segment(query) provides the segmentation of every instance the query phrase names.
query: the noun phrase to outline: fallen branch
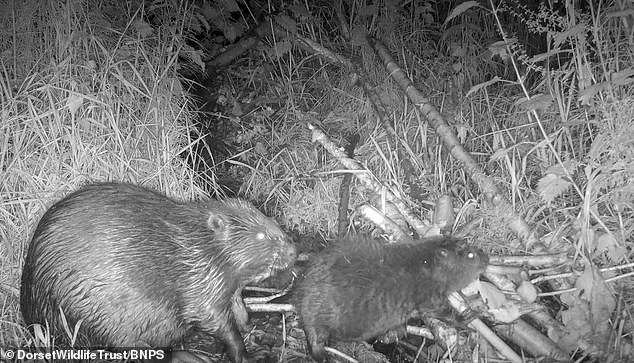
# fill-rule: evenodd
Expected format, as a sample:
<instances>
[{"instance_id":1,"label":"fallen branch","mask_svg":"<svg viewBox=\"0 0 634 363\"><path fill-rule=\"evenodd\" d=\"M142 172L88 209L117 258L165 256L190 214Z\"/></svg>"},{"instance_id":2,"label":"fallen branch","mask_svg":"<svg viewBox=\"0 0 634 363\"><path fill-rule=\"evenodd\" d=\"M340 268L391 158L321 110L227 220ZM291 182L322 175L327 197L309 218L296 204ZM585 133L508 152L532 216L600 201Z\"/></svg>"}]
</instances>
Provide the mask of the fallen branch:
<instances>
[{"instance_id":1,"label":"fallen branch","mask_svg":"<svg viewBox=\"0 0 634 363\"><path fill-rule=\"evenodd\" d=\"M481 189L487 201L504 221L509 228L525 243L528 248L536 244L539 240L524 219L517 214L510 203L501 193L493 181L486 175L484 171L464 148L451 128L442 116L416 88L406 74L396 63L385 46L378 41L370 38L369 42L383 62L387 71L410 99L427 119L442 141L447 151L451 154L453 158L460 162L471 178Z\"/></svg>"}]
</instances>

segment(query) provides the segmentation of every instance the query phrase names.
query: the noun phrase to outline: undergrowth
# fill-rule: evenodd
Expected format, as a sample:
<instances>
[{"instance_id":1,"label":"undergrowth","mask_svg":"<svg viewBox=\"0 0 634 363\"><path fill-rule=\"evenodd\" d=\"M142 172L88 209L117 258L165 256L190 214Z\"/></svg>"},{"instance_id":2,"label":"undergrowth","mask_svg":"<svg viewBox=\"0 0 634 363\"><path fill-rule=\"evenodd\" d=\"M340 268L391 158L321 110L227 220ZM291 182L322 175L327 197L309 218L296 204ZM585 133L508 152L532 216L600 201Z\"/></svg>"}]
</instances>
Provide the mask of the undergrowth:
<instances>
[{"instance_id":1,"label":"undergrowth","mask_svg":"<svg viewBox=\"0 0 634 363\"><path fill-rule=\"evenodd\" d=\"M0 134L0 250L0 278L3 298L0 319L0 346L9 347L29 345L44 346L51 343L40 340L37 344L21 324L19 301L20 271L30 236L44 210L64 195L90 181L126 181L149 186L165 191L170 195L185 199L200 198L203 194L194 172L183 155L198 142L197 130L193 127L193 107L183 92L177 61L184 36L178 22L154 28L143 22L143 8L121 9L118 2L100 4L102 8L90 3L30 1L18 4L15 12L3 12L1 19L5 29L15 29L12 34L3 33L0 86L1 113ZM107 17L114 13L126 19L119 29L111 28L120 18Z\"/></svg>"}]
</instances>

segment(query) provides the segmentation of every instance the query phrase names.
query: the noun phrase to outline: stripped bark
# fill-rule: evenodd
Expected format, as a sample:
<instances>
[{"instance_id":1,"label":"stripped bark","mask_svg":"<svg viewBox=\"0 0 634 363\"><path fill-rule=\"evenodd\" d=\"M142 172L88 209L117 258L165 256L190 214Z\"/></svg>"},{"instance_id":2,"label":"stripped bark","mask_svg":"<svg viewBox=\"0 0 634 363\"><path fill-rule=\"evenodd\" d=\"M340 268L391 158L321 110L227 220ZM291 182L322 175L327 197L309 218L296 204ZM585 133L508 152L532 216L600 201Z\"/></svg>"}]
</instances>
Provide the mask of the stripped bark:
<instances>
[{"instance_id":1,"label":"stripped bark","mask_svg":"<svg viewBox=\"0 0 634 363\"><path fill-rule=\"evenodd\" d=\"M376 225L393 239L393 242L403 243L412 242L412 237L394 221L380 212L375 208L367 204L363 204L356 208L357 212Z\"/></svg>"},{"instance_id":2,"label":"stripped bark","mask_svg":"<svg viewBox=\"0 0 634 363\"><path fill-rule=\"evenodd\" d=\"M508 227L525 243L528 248L539 241L535 234L523 218L516 213L509 201L505 198L492 180L485 174L484 170L463 147L452 129L432 104L415 87L404 72L396 63L385 46L380 42L374 39L369 39L370 44L383 62L386 69L412 102L417 106L419 110L428 120L442 141L445 148L453 158L460 162L470 177L482 190L485 199L505 222Z\"/></svg>"},{"instance_id":3,"label":"stripped bark","mask_svg":"<svg viewBox=\"0 0 634 363\"><path fill-rule=\"evenodd\" d=\"M551 340L536 329L521 319L519 319L510 324L501 325L496 325L494 330L505 338L512 341L534 356L550 358L559 361L564 361L571 358Z\"/></svg>"},{"instance_id":4,"label":"stripped bark","mask_svg":"<svg viewBox=\"0 0 634 363\"><path fill-rule=\"evenodd\" d=\"M468 323L469 327L477 331L496 349L510 361L516 363L520 363L525 361L520 356L492 331L485 323L476 318ZM468 305L457 291L449 295L448 298L451 305L459 314L465 314L468 310Z\"/></svg>"},{"instance_id":5,"label":"stripped bark","mask_svg":"<svg viewBox=\"0 0 634 363\"><path fill-rule=\"evenodd\" d=\"M421 236L425 235L430 226L417 218L414 214L400 198L396 197L389 189L374 179L370 178L370 172L354 159L347 157L343 151L332 142L324 132L312 124L307 124L312 133L312 138L313 142L318 142L334 157L346 168L358 172L354 173L364 187L372 191L377 195L385 195L386 199L394 204L410 226Z\"/></svg>"},{"instance_id":6,"label":"stripped bark","mask_svg":"<svg viewBox=\"0 0 634 363\"><path fill-rule=\"evenodd\" d=\"M350 186L352 178L352 173L345 173L340 184L339 193L338 224L338 237L343 239L348 229L349 221L348 214L350 194ZM350 158L354 158L354 151L359 140L359 134L354 134L349 136L347 145L345 148L346 155Z\"/></svg>"}]
</instances>

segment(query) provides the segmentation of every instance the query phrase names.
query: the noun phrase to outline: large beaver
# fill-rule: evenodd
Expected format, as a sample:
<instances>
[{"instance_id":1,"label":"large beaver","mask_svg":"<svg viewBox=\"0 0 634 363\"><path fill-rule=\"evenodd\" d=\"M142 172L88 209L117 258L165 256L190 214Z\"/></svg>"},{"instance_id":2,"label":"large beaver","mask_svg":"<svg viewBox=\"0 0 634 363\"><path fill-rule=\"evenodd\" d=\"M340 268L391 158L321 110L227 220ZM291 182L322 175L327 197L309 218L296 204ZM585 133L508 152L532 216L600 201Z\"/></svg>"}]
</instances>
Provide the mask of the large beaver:
<instances>
[{"instance_id":1,"label":"large beaver","mask_svg":"<svg viewBox=\"0 0 634 363\"><path fill-rule=\"evenodd\" d=\"M474 280L484 271L488 262L488 257L477 249L461 248L454 240L438 237L412 243L385 244L356 237L338 242L336 247L319 255L308 268L303 281L299 284L297 292L297 305L303 325L311 355L317 362L328 359L324 346L330 337L346 340L366 340L391 330L403 327L409 318L444 308L447 294L461 289Z\"/></svg>"},{"instance_id":2,"label":"large beaver","mask_svg":"<svg viewBox=\"0 0 634 363\"><path fill-rule=\"evenodd\" d=\"M88 186L69 195L52 206L40 220L29 247L22 276L20 309L27 324L48 322L55 337L64 342L65 335L60 313L60 308L72 329L81 319L80 329L87 346L172 348L191 335L215 336L225 343L230 358L235 362L245 361L248 357L237 325L246 324L246 310L240 294L245 284L258 282L293 264L296 258L296 249L288 237L272 219L266 217L249 203L239 199L213 200L202 202L180 202L144 188L128 184L104 183Z\"/></svg>"}]
</instances>

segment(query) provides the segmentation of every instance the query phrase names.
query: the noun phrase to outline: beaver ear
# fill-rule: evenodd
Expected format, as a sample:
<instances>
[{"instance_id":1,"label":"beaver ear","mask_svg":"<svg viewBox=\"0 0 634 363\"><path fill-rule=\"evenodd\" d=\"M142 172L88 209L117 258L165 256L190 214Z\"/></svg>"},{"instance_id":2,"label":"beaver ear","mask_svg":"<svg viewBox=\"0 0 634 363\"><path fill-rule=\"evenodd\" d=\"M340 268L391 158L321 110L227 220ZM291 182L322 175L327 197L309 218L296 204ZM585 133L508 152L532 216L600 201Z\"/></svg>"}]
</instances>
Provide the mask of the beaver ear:
<instances>
[{"instance_id":1,"label":"beaver ear","mask_svg":"<svg viewBox=\"0 0 634 363\"><path fill-rule=\"evenodd\" d=\"M222 216L222 215L215 213L211 212L210 214L209 212L209 217L207 223L208 227L215 232L219 232L225 229L225 222Z\"/></svg>"}]
</instances>

